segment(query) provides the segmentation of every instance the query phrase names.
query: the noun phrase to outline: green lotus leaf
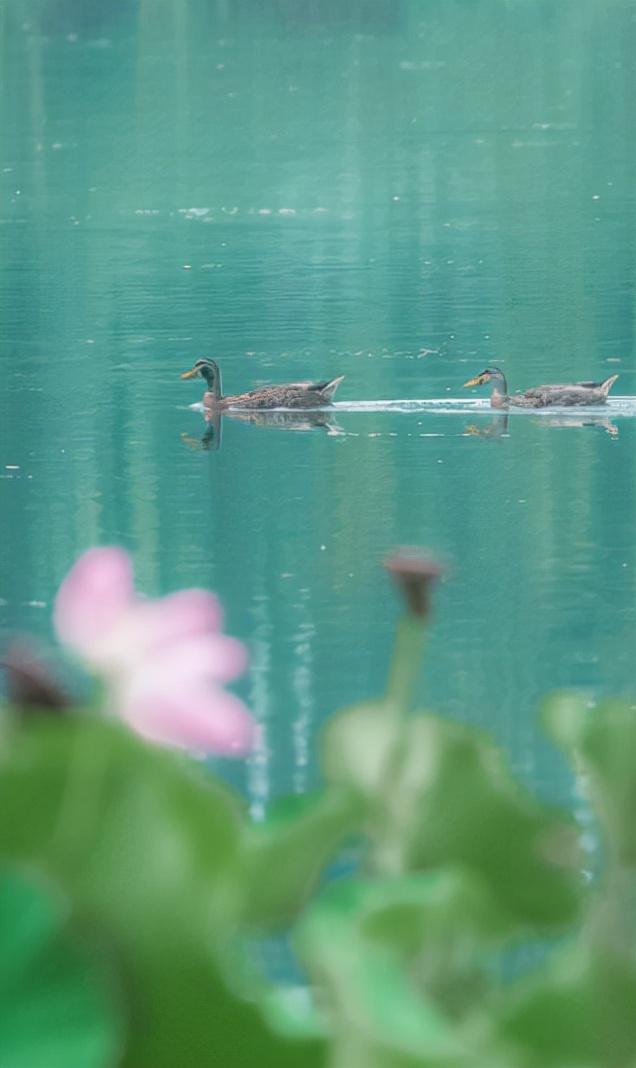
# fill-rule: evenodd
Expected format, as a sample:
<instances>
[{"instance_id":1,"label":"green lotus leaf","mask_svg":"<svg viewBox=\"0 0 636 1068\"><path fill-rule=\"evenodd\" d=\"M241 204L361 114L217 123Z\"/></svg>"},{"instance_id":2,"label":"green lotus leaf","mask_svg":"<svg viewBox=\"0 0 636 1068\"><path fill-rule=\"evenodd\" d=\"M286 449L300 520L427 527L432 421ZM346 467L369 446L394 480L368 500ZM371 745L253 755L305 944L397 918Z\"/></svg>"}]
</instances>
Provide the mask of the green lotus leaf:
<instances>
[{"instance_id":1,"label":"green lotus leaf","mask_svg":"<svg viewBox=\"0 0 636 1068\"><path fill-rule=\"evenodd\" d=\"M88 718L68 717L63 720L36 719L11 733L0 756L0 859L25 864L61 886L71 902L75 919L88 923L108 939L122 968L129 1030L122 1068L168 1068L189 1063L201 1068L250 1068L255 1063L286 1068L301 1063L313 1068L323 1063L323 1044L314 1036L282 1038L266 1023L258 1006L233 991L227 951L234 933L235 898L244 898L239 879L238 842L242 827L241 808L231 794L200 769L176 755L145 744L116 725Z\"/></svg>"},{"instance_id":2,"label":"green lotus leaf","mask_svg":"<svg viewBox=\"0 0 636 1068\"><path fill-rule=\"evenodd\" d=\"M328 781L348 790L353 790L371 806L376 807L385 782L385 778L395 746L399 744L401 732L400 724L390 712L387 701L377 701L359 704L343 710L332 717L325 726L322 737L321 758L324 774Z\"/></svg>"},{"instance_id":3,"label":"green lotus leaf","mask_svg":"<svg viewBox=\"0 0 636 1068\"><path fill-rule=\"evenodd\" d=\"M589 950L579 943L560 952L541 974L521 984L504 999L499 1021L498 1044L508 1049L513 1060L523 1068L565 1068L569 1065L605 1068L636 1063L636 968L632 962Z\"/></svg>"},{"instance_id":4,"label":"green lotus leaf","mask_svg":"<svg viewBox=\"0 0 636 1068\"><path fill-rule=\"evenodd\" d=\"M331 789L279 805L265 822L247 830L242 837L239 861L245 896L240 913L241 922L255 926L274 927L289 922L306 902L326 864L343 840L360 825L361 807L351 791Z\"/></svg>"},{"instance_id":5,"label":"green lotus leaf","mask_svg":"<svg viewBox=\"0 0 636 1068\"><path fill-rule=\"evenodd\" d=\"M584 787L598 815L606 836L610 864L636 867L636 761L636 706L625 701L608 700L588 709L582 700L568 694L554 696L545 704L544 715L550 731L564 747L581 772Z\"/></svg>"},{"instance_id":6,"label":"green lotus leaf","mask_svg":"<svg viewBox=\"0 0 636 1068\"><path fill-rule=\"evenodd\" d=\"M456 929L468 927L461 907L470 903L476 912L491 912L488 896L479 888L467 886L464 878L454 872L400 879L352 880L330 887L304 916L297 930L296 943L311 975L326 988L326 1003L335 1037L335 1063L355 1068L372 1065L381 1068L429 1068L476 1065L481 1063L444 1009L429 991L415 967L416 960L432 949L435 959L445 937L439 938L439 922L449 903Z\"/></svg>"},{"instance_id":7,"label":"green lotus leaf","mask_svg":"<svg viewBox=\"0 0 636 1068\"><path fill-rule=\"evenodd\" d=\"M378 870L395 873L465 865L488 882L505 912L517 917L520 924L551 926L571 921L577 913L580 885L576 828L572 820L535 800L518 786L504 765L501 754L491 740L475 730L431 715L418 715L400 724L390 714L385 702L351 708L337 715L325 731L323 765L328 781L357 791L367 804L374 859Z\"/></svg>"},{"instance_id":8,"label":"green lotus leaf","mask_svg":"<svg viewBox=\"0 0 636 1068\"><path fill-rule=\"evenodd\" d=\"M59 895L13 871L0 870L0 1065L7 1068L107 1068L117 1063L123 1041L123 1022L108 963L100 951L71 929L68 922L68 910Z\"/></svg>"}]
</instances>

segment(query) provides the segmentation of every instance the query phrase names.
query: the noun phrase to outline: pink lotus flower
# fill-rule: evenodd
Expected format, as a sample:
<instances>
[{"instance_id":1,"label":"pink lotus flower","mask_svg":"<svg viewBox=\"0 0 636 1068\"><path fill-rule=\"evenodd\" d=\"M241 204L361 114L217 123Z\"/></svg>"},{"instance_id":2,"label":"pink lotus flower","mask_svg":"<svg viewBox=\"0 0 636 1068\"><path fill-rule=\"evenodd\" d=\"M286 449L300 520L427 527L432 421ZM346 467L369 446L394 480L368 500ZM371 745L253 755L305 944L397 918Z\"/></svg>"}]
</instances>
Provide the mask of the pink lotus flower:
<instances>
[{"instance_id":1,"label":"pink lotus flower","mask_svg":"<svg viewBox=\"0 0 636 1068\"><path fill-rule=\"evenodd\" d=\"M211 593L197 589L184 590L157 600L144 600L135 591L130 556L118 547L89 549L77 562L62 583L55 602L54 623L59 638L83 657L88 666L108 682L111 709L141 735L160 743L196 751L238 755L250 749L254 724L242 701L221 687L245 669L246 653L242 643L221 633L222 613L218 601Z\"/></svg>"}]
</instances>

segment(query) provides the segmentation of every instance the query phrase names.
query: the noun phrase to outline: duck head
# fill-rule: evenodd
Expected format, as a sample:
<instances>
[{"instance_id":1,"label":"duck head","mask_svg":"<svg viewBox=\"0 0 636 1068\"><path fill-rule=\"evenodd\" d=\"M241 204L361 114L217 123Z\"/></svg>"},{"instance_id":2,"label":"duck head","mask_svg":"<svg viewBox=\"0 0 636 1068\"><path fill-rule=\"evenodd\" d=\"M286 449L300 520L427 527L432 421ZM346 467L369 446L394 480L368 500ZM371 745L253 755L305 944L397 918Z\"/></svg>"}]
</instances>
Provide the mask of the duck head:
<instances>
[{"instance_id":1,"label":"duck head","mask_svg":"<svg viewBox=\"0 0 636 1068\"><path fill-rule=\"evenodd\" d=\"M464 388L472 387L482 385L492 380L501 381L504 387L504 392L507 392L506 378L500 368L490 367L485 369L477 375L464 383Z\"/></svg>"},{"instance_id":2,"label":"duck head","mask_svg":"<svg viewBox=\"0 0 636 1068\"><path fill-rule=\"evenodd\" d=\"M200 376L205 380L209 391L217 397L221 396L221 385L220 370L217 364L214 360L207 358L201 358L196 361L191 370L181 373L181 379L188 379Z\"/></svg>"}]
</instances>

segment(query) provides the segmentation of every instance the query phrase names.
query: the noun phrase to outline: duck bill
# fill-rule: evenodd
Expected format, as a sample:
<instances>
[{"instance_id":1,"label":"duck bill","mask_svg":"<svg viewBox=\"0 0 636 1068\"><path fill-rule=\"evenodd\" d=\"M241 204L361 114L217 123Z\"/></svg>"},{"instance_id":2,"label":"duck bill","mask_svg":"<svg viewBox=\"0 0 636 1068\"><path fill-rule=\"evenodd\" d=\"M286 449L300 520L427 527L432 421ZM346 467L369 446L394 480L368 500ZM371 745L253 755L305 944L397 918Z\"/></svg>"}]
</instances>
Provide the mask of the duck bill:
<instances>
[{"instance_id":1,"label":"duck bill","mask_svg":"<svg viewBox=\"0 0 636 1068\"><path fill-rule=\"evenodd\" d=\"M465 382L462 388L466 388L478 386L484 383L488 379L482 375L478 375Z\"/></svg>"},{"instance_id":2,"label":"duck bill","mask_svg":"<svg viewBox=\"0 0 636 1068\"><path fill-rule=\"evenodd\" d=\"M182 373L180 376L181 379L189 379L197 376L198 372L198 368L194 368L190 370Z\"/></svg>"}]
</instances>

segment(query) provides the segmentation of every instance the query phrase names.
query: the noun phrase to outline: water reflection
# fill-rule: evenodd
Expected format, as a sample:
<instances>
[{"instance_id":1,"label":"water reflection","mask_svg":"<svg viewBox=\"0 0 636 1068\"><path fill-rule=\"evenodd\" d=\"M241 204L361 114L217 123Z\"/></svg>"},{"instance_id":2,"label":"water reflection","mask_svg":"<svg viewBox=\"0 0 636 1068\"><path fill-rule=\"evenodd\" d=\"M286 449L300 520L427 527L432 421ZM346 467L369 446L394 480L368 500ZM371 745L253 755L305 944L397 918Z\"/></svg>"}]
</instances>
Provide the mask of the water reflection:
<instances>
[{"instance_id":1,"label":"water reflection","mask_svg":"<svg viewBox=\"0 0 636 1068\"><path fill-rule=\"evenodd\" d=\"M532 420L534 425L550 428L575 428L594 427L605 432L613 438L617 438L620 433L616 424L611 418L604 416L593 416L567 413L557 415L543 414L538 418ZM510 436L509 417L507 413L495 415L486 425L467 424L464 430L464 436L475 436L489 439L506 437Z\"/></svg>"},{"instance_id":2,"label":"water reflection","mask_svg":"<svg viewBox=\"0 0 636 1068\"><path fill-rule=\"evenodd\" d=\"M592 417L580 414L576 415L565 414L556 416L553 415L543 416L539 419L533 420L535 424L557 428L567 428L572 427L576 428L589 427L594 427L602 430L614 438L618 437L619 431L617 426L610 417L604 416L596 416Z\"/></svg>"},{"instance_id":3,"label":"water reflection","mask_svg":"<svg viewBox=\"0 0 636 1068\"><path fill-rule=\"evenodd\" d=\"M199 438L182 432L181 439L189 448L215 451L221 448L223 418L245 423L268 429L301 432L306 432L323 428L328 434L337 436L345 433L331 412L317 410L301 411L265 410L261 411L235 410L228 409L221 412L204 411L204 418L207 425L204 433Z\"/></svg>"},{"instance_id":4,"label":"water reflection","mask_svg":"<svg viewBox=\"0 0 636 1068\"><path fill-rule=\"evenodd\" d=\"M248 411L230 410L223 413L229 418L261 427L272 429L304 432L321 428L326 430L328 434L337 435L345 433L343 428L339 425L331 412L318 410L312 411Z\"/></svg>"},{"instance_id":5,"label":"water reflection","mask_svg":"<svg viewBox=\"0 0 636 1068\"><path fill-rule=\"evenodd\" d=\"M181 440L190 448L195 449L201 449L207 451L216 451L220 449L222 438L222 417L220 412L213 413L206 410L205 415L206 429L202 436L195 436L185 433L181 433Z\"/></svg>"},{"instance_id":6,"label":"water reflection","mask_svg":"<svg viewBox=\"0 0 636 1068\"><path fill-rule=\"evenodd\" d=\"M216 451L220 449L222 441L222 423L224 418L273 430L304 432L323 429L331 436L343 436L348 433L336 420L335 413L324 410L294 411L274 410L253 411L232 409L219 412L203 411L206 428L201 437L183 432L180 438L192 450ZM592 427L601 430L613 438L619 438L619 428L610 416L566 412L557 414L543 413L537 418L532 418L532 424L544 428L559 429ZM466 424L462 436L489 439L502 439L511 436L509 412L499 412L492 415L487 422Z\"/></svg>"},{"instance_id":7,"label":"water reflection","mask_svg":"<svg viewBox=\"0 0 636 1068\"><path fill-rule=\"evenodd\" d=\"M474 424L469 424L465 427L464 434L467 436L476 436L484 438L500 438L504 436L508 436L509 418L508 413L504 413L493 416L491 420L485 425L481 426Z\"/></svg>"}]
</instances>

